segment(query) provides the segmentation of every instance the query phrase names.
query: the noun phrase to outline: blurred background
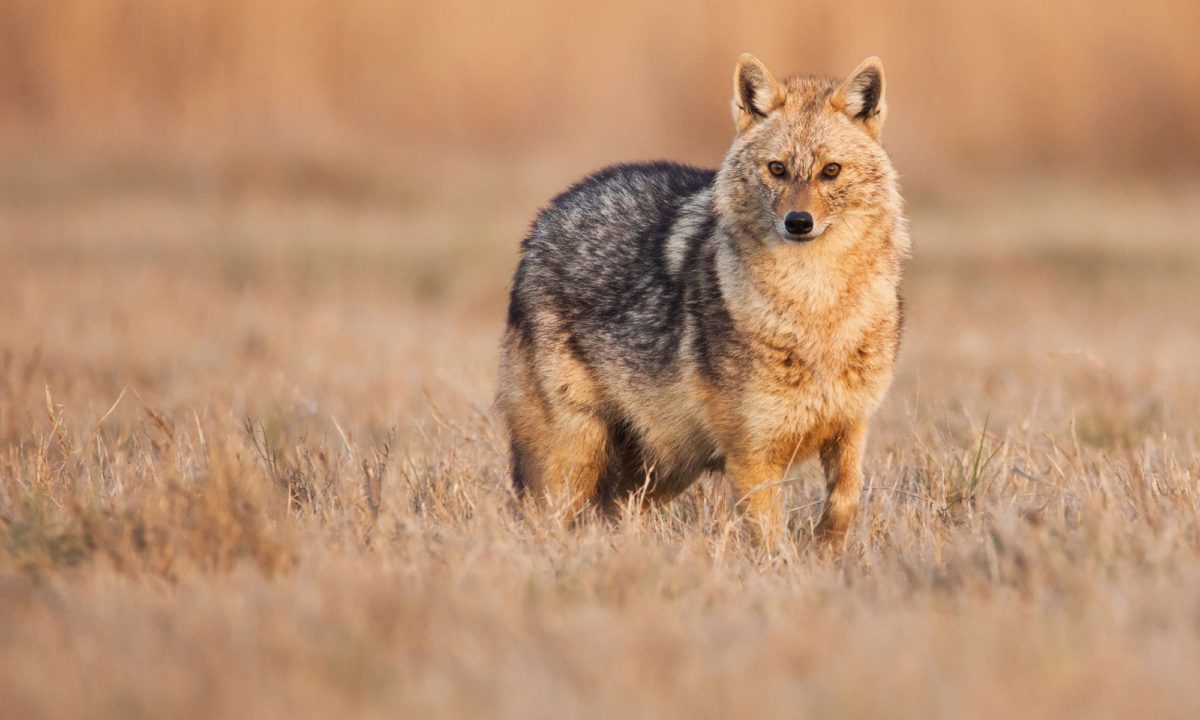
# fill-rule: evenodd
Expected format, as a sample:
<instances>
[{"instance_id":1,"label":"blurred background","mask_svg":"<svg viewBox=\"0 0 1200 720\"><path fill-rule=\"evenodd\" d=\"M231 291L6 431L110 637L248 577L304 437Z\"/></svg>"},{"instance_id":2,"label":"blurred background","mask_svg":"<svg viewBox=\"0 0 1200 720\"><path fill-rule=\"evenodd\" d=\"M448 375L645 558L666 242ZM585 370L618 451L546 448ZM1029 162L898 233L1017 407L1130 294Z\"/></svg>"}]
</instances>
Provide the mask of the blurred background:
<instances>
[{"instance_id":1,"label":"blurred background","mask_svg":"<svg viewBox=\"0 0 1200 720\"><path fill-rule=\"evenodd\" d=\"M729 98L733 65L739 52L752 51L780 76L795 73L845 74L869 54L885 59L892 112L884 137L911 191L936 194L961 188L961 182L1085 174L1091 179L1175 176L1192 172L1200 159L1200 4L1190 0L1159 0L1154 3L912 0L816 2L781 0L663 2L527 0L415 2L411 0L1 0L0 5L0 121L7 172L31 182L72 182L110 191L138 184L232 193L258 187L419 202L438 188L450 191L481 173L507 188L545 191L602 163L662 156L709 165L717 163L730 138Z\"/></svg>"}]
</instances>

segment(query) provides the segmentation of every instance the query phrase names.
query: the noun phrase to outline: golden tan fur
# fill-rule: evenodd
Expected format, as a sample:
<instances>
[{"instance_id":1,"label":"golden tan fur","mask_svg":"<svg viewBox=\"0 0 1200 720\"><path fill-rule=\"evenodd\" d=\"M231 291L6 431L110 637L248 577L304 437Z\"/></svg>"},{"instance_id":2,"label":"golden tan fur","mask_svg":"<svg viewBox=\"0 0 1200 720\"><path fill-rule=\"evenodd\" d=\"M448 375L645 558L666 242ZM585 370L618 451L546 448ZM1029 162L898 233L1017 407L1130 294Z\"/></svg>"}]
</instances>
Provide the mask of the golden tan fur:
<instances>
[{"instance_id":1,"label":"golden tan fur","mask_svg":"<svg viewBox=\"0 0 1200 720\"><path fill-rule=\"evenodd\" d=\"M511 327L505 340L500 403L513 434L514 462L524 462L525 482L536 496L561 498L572 515L591 501L602 505L615 494L602 483L606 471L625 478L622 489L629 492L631 474L643 481L646 498L662 501L677 494L715 457L721 457L737 502L765 538L775 538L786 524L780 484L800 462L819 456L827 477L828 497L817 532L826 541L841 542L854 517L863 480L862 459L870 418L890 384L901 332L900 275L910 245L894 173L878 140L885 114L882 64L869 58L842 83L817 78L792 78L780 83L755 58L743 55L735 73L734 121L739 132L714 182L711 200L724 241L715 250L715 274L738 348L709 372L695 353L682 355L670 382L656 385L618 367L582 362L558 319L540 313L529 323L539 341L534 348ZM604 408L619 408L640 445L640 467L611 471L632 461L603 419ZM775 229L792 210L811 213L816 239L801 244L780 239ZM685 245L668 247L669 272L678 272ZM840 179L819 176L828 162L840 165ZM769 161L788 168L783 178L768 170Z\"/></svg>"}]
</instances>

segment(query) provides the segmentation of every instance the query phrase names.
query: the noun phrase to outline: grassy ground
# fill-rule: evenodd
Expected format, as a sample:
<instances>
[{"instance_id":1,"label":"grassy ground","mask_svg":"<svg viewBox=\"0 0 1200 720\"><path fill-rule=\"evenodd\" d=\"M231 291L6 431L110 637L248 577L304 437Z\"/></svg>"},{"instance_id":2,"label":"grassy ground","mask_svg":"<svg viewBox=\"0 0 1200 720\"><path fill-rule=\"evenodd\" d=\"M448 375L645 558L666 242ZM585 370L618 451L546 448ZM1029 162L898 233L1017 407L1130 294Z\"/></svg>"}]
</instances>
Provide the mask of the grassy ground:
<instances>
[{"instance_id":1,"label":"grassy ground","mask_svg":"<svg viewBox=\"0 0 1200 720\"><path fill-rule=\"evenodd\" d=\"M1196 717L1200 712L1200 372L1200 218L1192 190L1066 192L1055 186L955 204L917 202L912 213L917 252L906 281L910 325L897 381L875 424L868 457L868 491L844 561L835 564L810 555L802 531L813 521L821 484L810 466L790 490L798 541L773 555L739 541L720 478L709 478L662 511L570 533L514 511L507 488L502 437L489 412L504 293L524 222L544 196L477 189L471 209L392 199L336 203L304 195L208 194L183 188L63 196L9 181L0 208L0 713L13 718L240 717L928 717Z\"/></svg>"}]
</instances>

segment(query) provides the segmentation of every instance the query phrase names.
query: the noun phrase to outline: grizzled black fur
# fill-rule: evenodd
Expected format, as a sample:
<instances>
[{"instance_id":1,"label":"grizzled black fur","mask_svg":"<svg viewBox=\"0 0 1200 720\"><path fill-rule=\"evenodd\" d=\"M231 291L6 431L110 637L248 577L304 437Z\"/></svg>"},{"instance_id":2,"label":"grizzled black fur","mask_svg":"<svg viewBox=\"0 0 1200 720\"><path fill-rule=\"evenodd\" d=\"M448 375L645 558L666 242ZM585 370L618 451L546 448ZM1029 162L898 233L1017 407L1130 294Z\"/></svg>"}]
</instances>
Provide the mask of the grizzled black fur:
<instances>
[{"instance_id":1,"label":"grizzled black fur","mask_svg":"<svg viewBox=\"0 0 1200 720\"><path fill-rule=\"evenodd\" d=\"M542 334L565 336L567 347L587 368L614 368L667 383L678 370L682 356L696 358L699 372L714 377L720 372L719 361L728 356L732 325L716 278L717 216L711 200L715 171L666 162L614 165L586 178L559 195L538 215L522 245L523 253L512 285L507 326L529 344ZM617 460L599 485L601 500L612 499L645 479L644 458L637 446L637 436L616 406L603 408ZM700 468L659 468L659 475L696 472L720 468L720 459L704 457ZM514 445L514 485L523 490L523 461ZM667 255L671 252L680 253L673 263Z\"/></svg>"},{"instance_id":2,"label":"grizzled black fur","mask_svg":"<svg viewBox=\"0 0 1200 720\"><path fill-rule=\"evenodd\" d=\"M696 339L703 355L712 357L712 342L721 343L728 330L728 316L721 312L714 262L715 247L708 246L716 220L709 199L704 220L688 233L687 248L677 276L668 272L667 243L684 204L698 193L710 190L716 172L666 162L612 166L586 178L558 196L540 213L522 244L523 255L514 279L508 315L509 327L532 338L530 308L548 308L561 320L572 350L588 364L617 363L651 376L668 372L677 359L687 317L702 328Z\"/></svg>"}]
</instances>

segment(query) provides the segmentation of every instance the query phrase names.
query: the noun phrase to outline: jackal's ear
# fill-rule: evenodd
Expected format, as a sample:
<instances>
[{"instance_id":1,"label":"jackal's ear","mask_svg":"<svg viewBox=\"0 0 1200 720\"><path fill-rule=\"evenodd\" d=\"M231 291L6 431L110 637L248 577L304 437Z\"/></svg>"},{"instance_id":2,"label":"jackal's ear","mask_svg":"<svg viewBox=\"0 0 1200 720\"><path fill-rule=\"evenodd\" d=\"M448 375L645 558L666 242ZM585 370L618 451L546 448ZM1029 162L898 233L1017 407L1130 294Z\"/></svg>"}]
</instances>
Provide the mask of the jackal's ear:
<instances>
[{"instance_id":1,"label":"jackal's ear","mask_svg":"<svg viewBox=\"0 0 1200 720\"><path fill-rule=\"evenodd\" d=\"M885 84L882 61L874 56L865 60L852 72L848 78L832 95L830 101L834 108L844 113L856 122L861 124L873 139L879 139L886 114L886 103L884 97Z\"/></svg>"},{"instance_id":2,"label":"jackal's ear","mask_svg":"<svg viewBox=\"0 0 1200 720\"><path fill-rule=\"evenodd\" d=\"M745 53L739 57L734 78L733 116L739 133L745 130L758 120L763 118L783 103L784 97L783 89L763 64L752 55Z\"/></svg>"}]
</instances>

